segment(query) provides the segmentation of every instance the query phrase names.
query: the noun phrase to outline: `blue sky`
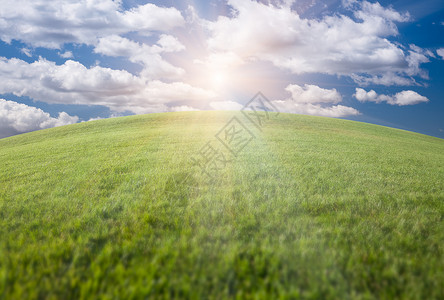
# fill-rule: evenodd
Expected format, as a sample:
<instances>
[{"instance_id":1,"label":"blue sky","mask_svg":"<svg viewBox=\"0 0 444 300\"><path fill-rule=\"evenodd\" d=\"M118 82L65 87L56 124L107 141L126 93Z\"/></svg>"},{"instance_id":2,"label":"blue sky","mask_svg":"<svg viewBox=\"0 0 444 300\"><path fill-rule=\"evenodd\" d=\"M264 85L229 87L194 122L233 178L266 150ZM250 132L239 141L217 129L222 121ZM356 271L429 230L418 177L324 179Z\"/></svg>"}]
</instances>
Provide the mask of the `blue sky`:
<instances>
[{"instance_id":1,"label":"blue sky","mask_svg":"<svg viewBox=\"0 0 444 300\"><path fill-rule=\"evenodd\" d=\"M444 2L440 0L412 1L338 1L292 0L260 1L241 0L183 1L114 1L108 0L86 1L3 0L0 4L0 138L25 132L102 118L157 112L218 109L238 110L260 90L282 111L341 118L367 122L409 130L444 138Z\"/></svg>"}]
</instances>

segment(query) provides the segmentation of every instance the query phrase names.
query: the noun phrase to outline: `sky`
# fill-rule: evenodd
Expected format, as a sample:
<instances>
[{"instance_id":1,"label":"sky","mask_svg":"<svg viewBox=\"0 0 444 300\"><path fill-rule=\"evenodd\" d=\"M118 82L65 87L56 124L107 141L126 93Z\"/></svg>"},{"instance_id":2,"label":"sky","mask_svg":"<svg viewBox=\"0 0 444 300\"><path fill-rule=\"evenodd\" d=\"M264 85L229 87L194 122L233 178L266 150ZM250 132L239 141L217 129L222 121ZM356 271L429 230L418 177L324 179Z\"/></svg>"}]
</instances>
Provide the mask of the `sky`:
<instances>
[{"instance_id":1,"label":"sky","mask_svg":"<svg viewBox=\"0 0 444 300\"><path fill-rule=\"evenodd\" d=\"M398 128L444 138L444 0L411 1L297 0L187 0L183 1L95 0L1 0L0 5L0 138L41 129L99 119L137 114L197 110L240 110L259 90L282 112L342 118Z\"/></svg>"}]
</instances>

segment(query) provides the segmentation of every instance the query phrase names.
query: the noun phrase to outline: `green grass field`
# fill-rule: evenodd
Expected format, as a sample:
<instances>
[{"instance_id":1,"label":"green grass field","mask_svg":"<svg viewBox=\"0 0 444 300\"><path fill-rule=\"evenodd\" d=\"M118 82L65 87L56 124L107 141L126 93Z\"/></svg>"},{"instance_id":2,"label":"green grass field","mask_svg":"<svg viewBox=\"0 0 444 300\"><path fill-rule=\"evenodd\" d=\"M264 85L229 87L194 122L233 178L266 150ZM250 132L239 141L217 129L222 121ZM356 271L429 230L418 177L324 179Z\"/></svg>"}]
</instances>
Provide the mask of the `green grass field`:
<instances>
[{"instance_id":1,"label":"green grass field","mask_svg":"<svg viewBox=\"0 0 444 300\"><path fill-rule=\"evenodd\" d=\"M0 299L334 299L444 299L444 140L410 132L351 121L298 115L282 114L268 121L261 132L235 112L184 112L125 117L89 122L30 133L0 140ZM210 181L191 160L208 141L217 145L215 135L233 115L237 116L256 137L218 171L215 181Z\"/></svg>"}]
</instances>

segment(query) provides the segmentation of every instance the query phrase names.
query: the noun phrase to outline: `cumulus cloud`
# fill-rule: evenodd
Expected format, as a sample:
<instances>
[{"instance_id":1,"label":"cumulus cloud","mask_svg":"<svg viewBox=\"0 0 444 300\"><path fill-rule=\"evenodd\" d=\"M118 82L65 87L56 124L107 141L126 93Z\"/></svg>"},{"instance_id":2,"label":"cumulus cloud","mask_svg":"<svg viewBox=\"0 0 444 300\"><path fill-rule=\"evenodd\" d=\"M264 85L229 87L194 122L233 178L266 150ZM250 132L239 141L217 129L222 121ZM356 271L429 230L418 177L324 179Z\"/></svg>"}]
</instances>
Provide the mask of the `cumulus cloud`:
<instances>
[{"instance_id":1,"label":"cumulus cloud","mask_svg":"<svg viewBox=\"0 0 444 300\"><path fill-rule=\"evenodd\" d=\"M343 117L353 115L360 115L359 111L351 107L340 105L333 105L342 101L342 95L334 89L324 89L314 85L305 85L304 87L294 84L286 86L286 91L290 93L291 97L285 100L275 100L271 102L277 106L280 111L285 112L303 114L332 117Z\"/></svg>"},{"instance_id":2,"label":"cumulus cloud","mask_svg":"<svg viewBox=\"0 0 444 300\"><path fill-rule=\"evenodd\" d=\"M185 50L185 46L179 42L177 38L173 36L164 34L162 34L159 39L157 43L160 47L160 51L163 52L176 52L180 51Z\"/></svg>"},{"instance_id":3,"label":"cumulus cloud","mask_svg":"<svg viewBox=\"0 0 444 300\"><path fill-rule=\"evenodd\" d=\"M117 35L112 35L105 37L99 39L94 51L94 52L110 56L123 56L132 58L136 62L142 62L146 60L142 55L158 54L164 52L176 52L184 50L185 48L178 40L177 38L163 33L158 40L156 45L150 46L132 41L126 38L121 37Z\"/></svg>"},{"instance_id":4,"label":"cumulus cloud","mask_svg":"<svg viewBox=\"0 0 444 300\"><path fill-rule=\"evenodd\" d=\"M413 105L421 103L428 102L429 99L413 91L409 90L404 91L397 93L393 96L381 94L378 95L373 89L368 92L361 88L356 88L356 92L354 96L358 101L363 102L373 102L377 103L386 102L391 105L405 106L406 105Z\"/></svg>"},{"instance_id":5,"label":"cumulus cloud","mask_svg":"<svg viewBox=\"0 0 444 300\"><path fill-rule=\"evenodd\" d=\"M159 7L153 4L149 3L144 5L139 6L121 14L117 13L122 19L124 25L131 31L137 31L141 33L148 33L153 30L159 30L166 31L178 26L183 26L185 22L181 14L177 9L172 7L170 8Z\"/></svg>"},{"instance_id":6,"label":"cumulus cloud","mask_svg":"<svg viewBox=\"0 0 444 300\"><path fill-rule=\"evenodd\" d=\"M185 22L180 12L174 8L159 7L150 3L136 7L128 11L122 11L121 1L103 0L96 1L82 0L61 0L51 6L46 0L36 0L32 1L22 0L3 0L0 12L0 39L8 43L14 39L36 47L59 48L65 43L81 43L95 46L98 38L116 34L122 34L133 32L148 35L153 31L159 30L166 31L178 26L183 26Z\"/></svg>"},{"instance_id":7,"label":"cumulus cloud","mask_svg":"<svg viewBox=\"0 0 444 300\"><path fill-rule=\"evenodd\" d=\"M144 70L141 73L142 76L155 79L168 78L172 79L181 77L186 72L182 69L174 66L162 58L160 54L166 52L175 52L184 50L185 48L175 37L163 34L155 45L151 46L135 42L117 35L113 35L102 38L100 38L94 52L109 56L119 57L120 56L127 57L131 62L140 63L144 66Z\"/></svg>"},{"instance_id":8,"label":"cumulus cloud","mask_svg":"<svg viewBox=\"0 0 444 300\"><path fill-rule=\"evenodd\" d=\"M319 87L315 85L311 85L305 84L304 87L294 84L292 85L288 85L285 90L291 93L292 99L297 102L304 103L331 103L335 104L342 101L342 97L339 92L335 89L324 89Z\"/></svg>"},{"instance_id":9,"label":"cumulus cloud","mask_svg":"<svg viewBox=\"0 0 444 300\"><path fill-rule=\"evenodd\" d=\"M12 101L0 99L0 138L11 136L17 134L48 128L72 124L78 122L79 118L76 116L71 116L64 112L60 112L57 118L51 117L49 113L47 113L40 109Z\"/></svg>"},{"instance_id":10,"label":"cumulus cloud","mask_svg":"<svg viewBox=\"0 0 444 300\"><path fill-rule=\"evenodd\" d=\"M404 91L397 93L394 97L394 104L401 106L408 105L412 105L421 103L425 102L429 102L429 99L413 91L409 90L405 91Z\"/></svg>"},{"instance_id":11,"label":"cumulus cloud","mask_svg":"<svg viewBox=\"0 0 444 300\"><path fill-rule=\"evenodd\" d=\"M10 59L0 58L0 94L12 93L17 96L27 96L47 103L70 104L103 105L117 112L128 111L136 113L142 113L168 111L169 107L174 104L187 102L187 104L206 102L216 97L215 93L181 82L171 82L167 83L157 80L150 80L140 76L136 76L124 70L115 70L98 66L87 68L78 62L67 60L62 66L41 58L37 61L30 63L14 58Z\"/></svg>"},{"instance_id":12,"label":"cumulus cloud","mask_svg":"<svg viewBox=\"0 0 444 300\"><path fill-rule=\"evenodd\" d=\"M419 68L421 64L428 61L427 54L418 47L406 49L401 45L390 42L387 38L398 35L397 22L405 22L409 20L409 15L400 13L390 8L384 8L378 3L372 3L365 1L349 1L347 8L353 12L353 17L338 14L317 19L303 19L287 5L275 6L248 0L229 0L228 4L232 7L234 12L231 17L220 16L215 22L203 22L211 34L207 44L212 51L231 52L243 59L254 58L271 62L278 67L289 70L294 74L311 73L320 73L351 76L356 82L392 85L415 84L414 75L426 79L426 73ZM387 79L396 76L395 80Z\"/></svg>"}]
</instances>

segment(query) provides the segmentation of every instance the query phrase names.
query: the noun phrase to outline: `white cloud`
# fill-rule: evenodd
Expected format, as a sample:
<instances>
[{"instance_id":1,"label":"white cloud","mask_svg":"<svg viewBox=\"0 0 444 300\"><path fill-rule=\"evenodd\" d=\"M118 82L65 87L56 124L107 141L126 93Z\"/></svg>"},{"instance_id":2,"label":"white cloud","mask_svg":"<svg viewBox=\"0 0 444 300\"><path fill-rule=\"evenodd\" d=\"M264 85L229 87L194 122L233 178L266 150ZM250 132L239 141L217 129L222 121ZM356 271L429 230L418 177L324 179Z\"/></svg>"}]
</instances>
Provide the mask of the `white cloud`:
<instances>
[{"instance_id":1,"label":"white cloud","mask_svg":"<svg viewBox=\"0 0 444 300\"><path fill-rule=\"evenodd\" d=\"M413 78L401 76L396 74L392 72L386 72L385 74L379 75L360 75L352 74L351 77L356 83L362 86L367 86L371 84L390 86L393 85L406 86L416 84L416 82Z\"/></svg>"},{"instance_id":2,"label":"white cloud","mask_svg":"<svg viewBox=\"0 0 444 300\"><path fill-rule=\"evenodd\" d=\"M331 105L336 104L342 101L342 96L334 89L324 89L314 85L306 85L303 87L295 84L293 85L288 85L285 90L291 94L291 97L285 100L275 100L271 102L277 106L280 111L292 113L313 115L331 117L343 117L353 115L359 115L360 113L354 108L341 105Z\"/></svg>"},{"instance_id":3,"label":"white cloud","mask_svg":"<svg viewBox=\"0 0 444 300\"><path fill-rule=\"evenodd\" d=\"M130 40L126 38L123 38L117 35L112 35L99 39L97 44L93 52L109 56L113 56L118 57L116 56L132 57L136 54L141 51L146 50L150 53L152 52L151 47L147 46L143 46L136 42Z\"/></svg>"},{"instance_id":4,"label":"white cloud","mask_svg":"<svg viewBox=\"0 0 444 300\"><path fill-rule=\"evenodd\" d=\"M288 85L285 90L291 93L293 100L297 102L304 103L331 103L336 104L342 101L342 97L339 92L335 89L324 89L319 87L315 85L311 85L305 84L304 87L294 84L292 85Z\"/></svg>"},{"instance_id":5,"label":"white cloud","mask_svg":"<svg viewBox=\"0 0 444 300\"><path fill-rule=\"evenodd\" d=\"M215 110L227 110L232 111L230 110L236 111L242 109L243 107L242 105L236 102L232 101L214 101L209 104L211 108L212 108Z\"/></svg>"},{"instance_id":6,"label":"white cloud","mask_svg":"<svg viewBox=\"0 0 444 300\"><path fill-rule=\"evenodd\" d=\"M102 38L100 38L94 52L109 56L121 56L126 57L131 61L137 63L141 63L144 67L141 75L147 78L156 79L166 78L171 79L179 78L184 75L185 71L183 69L173 66L162 58L160 54L164 52L174 52L184 50L185 48L176 38L168 35L161 35L156 45L150 46L145 44L141 44L116 35L113 35Z\"/></svg>"},{"instance_id":7,"label":"white cloud","mask_svg":"<svg viewBox=\"0 0 444 300\"><path fill-rule=\"evenodd\" d=\"M394 104L401 106L408 105L412 105L430 101L429 100L429 99L413 91L409 90L405 91L403 91L396 94L394 98Z\"/></svg>"},{"instance_id":8,"label":"white cloud","mask_svg":"<svg viewBox=\"0 0 444 300\"><path fill-rule=\"evenodd\" d=\"M171 29L177 26L183 26L185 22L181 14L177 9L172 7L170 8L159 7L153 4L149 3L148 4L142 5L132 9L126 12L122 15L123 23L128 28L135 31L139 31L141 33L148 33L153 30L159 30L166 31Z\"/></svg>"},{"instance_id":9,"label":"white cloud","mask_svg":"<svg viewBox=\"0 0 444 300\"><path fill-rule=\"evenodd\" d=\"M401 14L391 8L385 8L381 6L378 2L372 3L365 1L360 3L356 0L355 4L360 4L361 6L362 10L358 10L354 13L357 17L363 20L367 18L380 17L386 20L402 22L406 22L409 21L410 17L409 13Z\"/></svg>"},{"instance_id":10,"label":"white cloud","mask_svg":"<svg viewBox=\"0 0 444 300\"><path fill-rule=\"evenodd\" d=\"M441 49L436 50L437 54L443 59L444 59L444 48L439 48Z\"/></svg>"},{"instance_id":11,"label":"white cloud","mask_svg":"<svg viewBox=\"0 0 444 300\"><path fill-rule=\"evenodd\" d=\"M192 107L186 105L182 105L180 106L176 106L171 108L170 111L174 112L191 111L197 111L199 110Z\"/></svg>"},{"instance_id":12,"label":"white cloud","mask_svg":"<svg viewBox=\"0 0 444 300\"><path fill-rule=\"evenodd\" d=\"M348 7L354 11L354 18L338 14L317 19L304 19L287 6L278 6L268 5L248 0L228 0L234 11L232 18L221 16L214 22L203 22L210 32L208 43L210 51L231 52L244 60L254 58L271 62L276 66L297 74L308 73L320 73L351 76L359 82L374 83L387 85L402 84L415 84L414 75L426 79L426 73L419 68L421 64L428 61L427 54L418 47L407 50L401 45L390 42L388 38L399 34L395 23L409 21L409 15L400 13L390 8L384 8L378 3L353 1ZM392 75L396 76L396 80L388 80Z\"/></svg>"},{"instance_id":13,"label":"white cloud","mask_svg":"<svg viewBox=\"0 0 444 300\"><path fill-rule=\"evenodd\" d=\"M177 38L170 35L162 34L159 39L157 43L160 47L162 52L178 52L184 50L185 50L185 46L179 42Z\"/></svg>"},{"instance_id":14,"label":"white cloud","mask_svg":"<svg viewBox=\"0 0 444 300\"><path fill-rule=\"evenodd\" d=\"M63 58L73 58L73 53L70 51L66 51L62 53L59 53L59 56Z\"/></svg>"},{"instance_id":15,"label":"white cloud","mask_svg":"<svg viewBox=\"0 0 444 300\"><path fill-rule=\"evenodd\" d=\"M356 88L356 92L353 96L359 101L362 102L374 102L379 103L383 101L383 99L377 96L380 96L373 90L367 92L363 89L359 88Z\"/></svg>"},{"instance_id":16,"label":"white cloud","mask_svg":"<svg viewBox=\"0 0 444 300\"><path fill-rule=\"evenodd\" d=\"M31 50L27 48L22 48L20 51L24 54L29 57L32 57L32 50Z\"/></svg>"},{"instance_id":17,"label":"white cloud","mask_svg":"<svg viewBox=\"0 0 444 300\"><path fill-rule=\"evenodd\" d=\"M148 35L153 31L161 30L165 32L177 26L183 26L185 22L180 12L174 8L159 7L150 3L136 7L128 11L122 11L121 1L103 0L94 1L86 0L60 0L52 4L44 0L2 0L0 15L0 39L8 43L14 39L36 47L59 48L65 43L82 43L90 45L95 45L98 38L114 34L122 34L132 32Z\"/></svg>"},{"instance_id":18,"label":"white cloud","mask_svg":"<svg viewBox=\"0 0 444 300\"><path fill-rule=\"evenodd\" d=\"M386 102L391 105L405 106L406 105L413 105L429 101L429 99L413 91L409 90L404 91L397 93L393 96L385 95L382 94L378 95L373 89L368 92L360 88L356 88L356 92L354 96L358 101L363 102L373 102L377 103Z\"/></svg>"},{"instance_id":19,"label":"white cloud","mask_svg":"<svg viewBox=\"0 0 444 300\"><path fill-rule=\"evenodd\" d=\"M99 39L94 51L94 52L110 56L119 56L130 57L135 62L143 62L147 60L143 55L148 55L159 54L165 52L176 52L184 50L185 48L178 40L178 39L170 35L162 34L156 44L152 46L140 43L115 35L107 36Z\"/></svg>"},{"instance_id":20,"label":"white cloud","mask_svg":"<svg viewBox=\"0 0 444 300\"><path fill-rule=\"evenodd\" d=\"M170 106L178 106L178 103L196 104L201 105L217 97L215 93L180 82L167 83L157 80L150 80L146 78L133 75L125 70L115 70L98 66L88 68L77 62L68 59L62 66L41 58L32 64L15 58L10 59L0 58L0 94L12 93L17 96L25 96L48 103L71 104L101 105L109 107L114 111L121 112L126 110L136 113L142 113L168 111Z\"/></svg>"},{"instance_id":21,"label":"white cloud","mask_svg":"<svg viewBox=\"0 0 444 300\"><path fill-rule=\"evenodd\" d=\"M361 114L355 108L339 105L324 107L318 104L304 103L298 103L293 101L285 100L277 100L272 103L278 107L279 111L284 112L300 114L312 115L330 117L337 117L337 118Z\"/></svg>"},{"instance_id":22,"label":"white cloud","mask_svg":"<svg viewBox=\"0 0 444 300\"><path fill-rule=\"evenodd\" d=\"M12 101L0 99L0 138L2 138L13 135L32 131L42 129L72 124L78 122L79 118L76 116L70 116L65 112L61 112L57 118L51 117L49 113L47 113L40 109Z\"/></svg>"}]
</instances>

